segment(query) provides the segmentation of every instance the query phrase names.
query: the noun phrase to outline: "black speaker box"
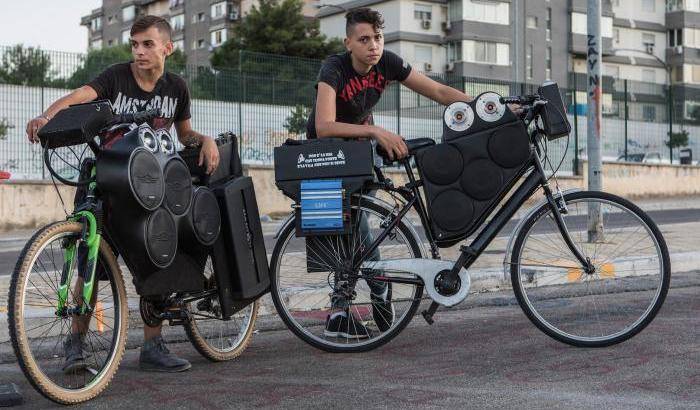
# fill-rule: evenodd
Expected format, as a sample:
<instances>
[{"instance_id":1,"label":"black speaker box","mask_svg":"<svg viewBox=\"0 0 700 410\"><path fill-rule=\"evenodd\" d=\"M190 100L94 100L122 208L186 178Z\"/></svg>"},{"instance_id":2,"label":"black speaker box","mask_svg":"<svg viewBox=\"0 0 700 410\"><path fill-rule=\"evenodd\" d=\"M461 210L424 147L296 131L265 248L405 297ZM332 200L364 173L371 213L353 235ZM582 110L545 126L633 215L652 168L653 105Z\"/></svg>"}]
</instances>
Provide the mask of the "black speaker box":
<instances>
[{"instance_id":1,"label":"black speaker box","mask_svg":"<svg viewBox=\"0 0 700 410\"><path fill-rule=\"evenodd\" d=\"M269 268L262 229L260 222L256 197L251 177L238 177L223 183L213 189L218 201L222 216L222 227L221 232L213 247L212 257L215 271L217 276L224 276L217 281L221 287L220 292L229 295L235 300L248 300L257 298L268 291L270 283Z\"/></svg>"},{"instance_id":2,"label":"black speaker box","mask_svg":"<svg viewBox=\"0 0 700 410\"><path fill-rule=\"evenodd\" d=\"M217 199L213 192L207 187L200 186L195 188L192 198L192 204L186 217L182 218L182 223L180 227L180 231L183 245L187 243L187 247L212 246L219 236L221 227L221 215Z\"/></svg>"},{"instance_id":3,"label":"black speaker box","mask_svg":"<svg viewBox=\"0 0 700 410\"><path fill-rule=\"evenodd\" d=\"M186 164L192 176L199 180L198 185L213 185L233 177L242 176L242 166L240 157L238 151L238 141L236 136L229 132L220 134L216 140L220 158L218 167L211 175L207 175L205 163L201 166L198 164L201 147L183 149L179 154Z\"/></svg>"},{"instance_id":4,"label":"black speaker box","mask_svg":"<svg viewBox=\"0 0 700 410\"><path fill-rule=\"evenodd\" d=\"M38 136L43 147L54 148L83 144L93 139L101 129L108 125L109 121L113 118L112 108L109 100L102 100L82 104L72 105L62 110L58 113L39 131Z\"/></svg>"}]
</instances>

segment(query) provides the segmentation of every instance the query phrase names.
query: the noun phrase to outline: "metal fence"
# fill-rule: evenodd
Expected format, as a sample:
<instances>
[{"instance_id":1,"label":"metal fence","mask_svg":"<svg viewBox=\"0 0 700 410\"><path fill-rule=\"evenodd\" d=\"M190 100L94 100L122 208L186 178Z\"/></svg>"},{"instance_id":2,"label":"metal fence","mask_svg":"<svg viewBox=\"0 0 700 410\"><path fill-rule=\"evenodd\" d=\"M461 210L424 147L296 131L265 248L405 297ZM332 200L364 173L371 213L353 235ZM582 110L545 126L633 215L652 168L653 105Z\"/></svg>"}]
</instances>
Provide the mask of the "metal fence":
<instances>
[{"instance_id":1,"label":"metal fence","mask_svg":"<svg viewBox=\"0 0 700 410\"><path fill-rule=\"evenodd\" d=\"M288 138L300 138L286 124L295 106L312 106L315 95L315 80L322 61L241 51L226 69L171 65L167 68L182 75L189 85L192 98L193 128L210 136L229 129L241 137L241 154L245 163L271 164L273 148ZM71 53L64 53L0 47L0 169L12 172L14 178L45 178L40 150L26 142L25 124L68 90L85 83L111 64L123 58L123 54L103 52L101 57ZM699 153L700 93L693 87L673 86L669 93L668 86L619 80L604 77L603 157L608 160L625 159L651 161L656 157L667 162L670 154L667 144L670 118L674 132L685 130L689 135L688 145L695 153ZM375 123L408 138L429 137L440 140L442 132L442 116L444 107L394 82L388 86L374 112ZM571 138L552 142L548 152L554 165L562 161L561 172L575 173L577 163L585 157L586 127L585 115L586 105L585 74L570 74L571 89L562 89L574 128ZM429 75L436 80L462 90L473 96L486 91L495 91L502 95L515 95L535 92L537 85L450 75ZM677 148L673 155L677 163L678 153Z\"/></svg>"}]
</instances>

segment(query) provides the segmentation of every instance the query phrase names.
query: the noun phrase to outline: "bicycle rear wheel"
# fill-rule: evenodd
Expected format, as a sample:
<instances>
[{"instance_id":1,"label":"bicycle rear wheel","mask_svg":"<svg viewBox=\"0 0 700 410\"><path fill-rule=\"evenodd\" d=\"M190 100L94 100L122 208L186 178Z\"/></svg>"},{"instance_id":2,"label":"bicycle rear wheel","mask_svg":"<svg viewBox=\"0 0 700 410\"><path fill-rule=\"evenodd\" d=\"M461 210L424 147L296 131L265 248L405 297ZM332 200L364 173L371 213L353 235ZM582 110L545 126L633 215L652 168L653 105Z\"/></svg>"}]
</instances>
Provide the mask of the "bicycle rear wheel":
<instances>
[{"instance_id":1,"label":"bicycle rear wheel","mask_svg":"<svg viewBox=\"0 0 700 410\"><path fill-rule=\"evenodd\" d=\"M122 358L126 343L128 323L128 310L126 292L121 272L111 249L105 241L101 241L97 261L96 282L91 303L92 314L68 314L82 304L82 281L78 272L79 262L74 264L71 283L67 283L69 294L65 312L57 312L58 291L61 281L65 248L72 244L80 245L83 225L77 222L59 222L43 228L35 234L25 246L16 265L12 278L9 294L8 322L13 348L21 368L32 385L47 398L61 404L76 404L92 399L105 389L114 375ZM65 369L68 343L72 334L79 335L83 359L78 367Z\"/></svg>"},{"instance_id":2,"label":"bicycle rear wheel","mask_svg":"<svg viewBox=\"0 0 700 410\"><path fill-rule=\"evenodd\" d=\"M670 262L667 246L657 226L646 213L627 200L607 193L590 191L569 193L563 196L569 211L563 217L573 242L594 267L594 272L585 272L566 244L555 222L551 207L545 204L526 221L515 242L511 258L511 280L518 302L529 319L541 330L555 339L571 345L585 347L602 347L622 342L637 334L651 322L664 302L670 282Z\"/></svg>"},{"instance_id":3,"label":"bicycle rear wheel","mask_svg":"<svg viewBox=\"0 0 700 410\"><path fill-rule=\"evenodd\" d=\"M190 319L184 326L188 338L197 351L206 358L215 362L232 360L240 355L247 347L252 339L259 306L259 299L253 302L239 310L229 320L223 321L218 296L214 295L189 304ZM208 258L205 267L204 274L209 285L207 289L215 289L215 282L212 260Z\"/></svg>"},{"instance_id":4,"label":"bicycle rear wheel","mask_svg":"<svg viewBox=\"0 0 700 410\"><path fill-rule=\"evenodd\" d=\"M394 216L392 211L371 202L352 197L353 226L351 234L314 237L296 237L294 223L289 224L281 233L275 245L271 260L271 293L277 312L291 331L306 342L317 348L331 352L358 352L370 350L380 346L395 337L411 320L420 304L423 288L422 284L392 283L380 281L371 273L352 268L364 247L369 245L379 234ZM370 260L379 260L422 257L419 239L403 221L399 221L396 227L380 244L379 249ZM391 276L417 280L414 275L406 273L396 273ZM360 223L367 225L360 229Z\"/></svg>"}]
</instances>

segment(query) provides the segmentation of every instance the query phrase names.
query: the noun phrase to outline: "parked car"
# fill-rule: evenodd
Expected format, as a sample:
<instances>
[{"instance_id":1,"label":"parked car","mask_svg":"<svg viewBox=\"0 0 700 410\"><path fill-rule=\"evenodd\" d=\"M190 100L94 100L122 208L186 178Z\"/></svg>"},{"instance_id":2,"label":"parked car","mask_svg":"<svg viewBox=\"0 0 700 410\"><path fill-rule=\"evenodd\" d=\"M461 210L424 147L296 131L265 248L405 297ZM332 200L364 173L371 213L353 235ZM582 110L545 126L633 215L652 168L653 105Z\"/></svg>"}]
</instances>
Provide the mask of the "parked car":
<instances>
[{"instance_id":1,"label":"parked car","mask_svg":"<svg viewBox=\"0 0 700 410\"><path fill-rule=\"evenodd\" d=\"M661 157L660 153L656 152L648 152L644 153L636 153L628 154L626 160L624 155L618 156L617 161L628 162L632 162L649 163L656 164L664 162Z\"/></svg>"}]
</instances>

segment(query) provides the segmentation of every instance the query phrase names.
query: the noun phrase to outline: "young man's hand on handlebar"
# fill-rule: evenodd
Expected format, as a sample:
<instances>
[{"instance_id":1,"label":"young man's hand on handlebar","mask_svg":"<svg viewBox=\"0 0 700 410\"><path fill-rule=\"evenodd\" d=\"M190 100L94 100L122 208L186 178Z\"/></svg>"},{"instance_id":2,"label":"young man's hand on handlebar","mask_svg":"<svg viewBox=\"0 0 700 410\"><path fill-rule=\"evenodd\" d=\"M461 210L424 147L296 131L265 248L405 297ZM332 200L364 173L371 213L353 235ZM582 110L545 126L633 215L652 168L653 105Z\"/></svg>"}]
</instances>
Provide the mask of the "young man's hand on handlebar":
<instances>
[{"instance_id":1,"label":"young man's hand on handlebar","mask_svg":"<svg viewBox=\"0 0 700 410\"><path fill-rule=\"evenodd\" d=\"M377 142L388 154L390 160L401 159L408 156L408 148L403 138L399 135L391 132L380 127L373 126L372 128L371 135Z\"/></svg>"}]
</instances>

